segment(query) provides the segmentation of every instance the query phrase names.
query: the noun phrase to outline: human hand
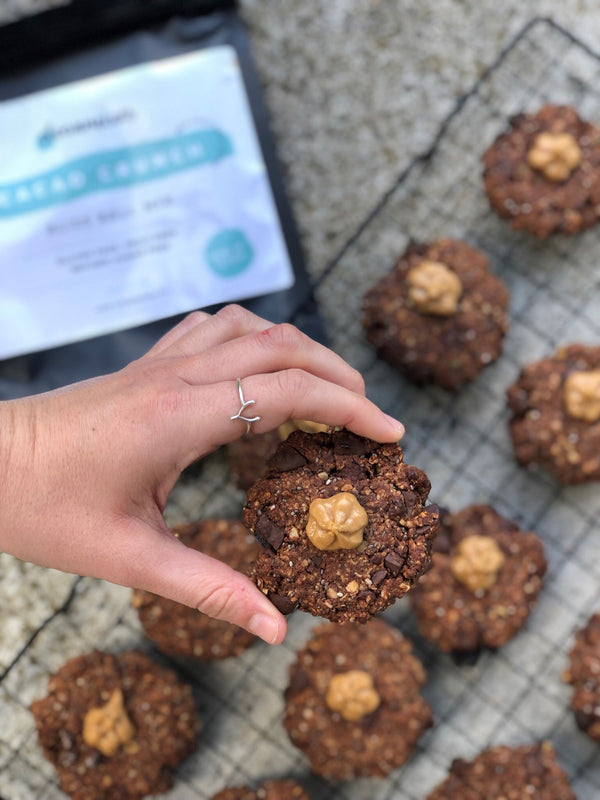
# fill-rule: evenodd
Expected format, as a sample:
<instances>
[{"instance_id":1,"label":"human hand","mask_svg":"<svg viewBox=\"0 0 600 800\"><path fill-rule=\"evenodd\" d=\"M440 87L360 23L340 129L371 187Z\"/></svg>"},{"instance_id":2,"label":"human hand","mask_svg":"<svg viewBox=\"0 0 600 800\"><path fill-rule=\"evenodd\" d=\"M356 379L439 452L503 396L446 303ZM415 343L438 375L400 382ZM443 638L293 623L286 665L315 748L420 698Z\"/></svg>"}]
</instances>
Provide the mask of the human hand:
<instances>
[{"instance_id":1,"label":"human hand","mask_svg":"<svg viewBox=\"0 0 600 800\"><path fill-rule=\"evenodd\" d=\"M162 515L169 494L182 470L190 463L246 432L246 422L231 419L240 408L236 378L242 378L244 399L256 399L243 415L261 417L253 425L253 432L270 431L289 418L313 419L332 426L341 426L378 441L397 441L404 429L365 398L363 379L344 360L289 325L274 325L237 306L228 306L213 315L195 311L164 336L146 355L115 373L32 397L0 403L0 549L30 562L157 593L244 628L272 644L282 642L286 631L285 619L247 577L211 558L184 546L168 529Z\"/></svg>"}]
</instances>

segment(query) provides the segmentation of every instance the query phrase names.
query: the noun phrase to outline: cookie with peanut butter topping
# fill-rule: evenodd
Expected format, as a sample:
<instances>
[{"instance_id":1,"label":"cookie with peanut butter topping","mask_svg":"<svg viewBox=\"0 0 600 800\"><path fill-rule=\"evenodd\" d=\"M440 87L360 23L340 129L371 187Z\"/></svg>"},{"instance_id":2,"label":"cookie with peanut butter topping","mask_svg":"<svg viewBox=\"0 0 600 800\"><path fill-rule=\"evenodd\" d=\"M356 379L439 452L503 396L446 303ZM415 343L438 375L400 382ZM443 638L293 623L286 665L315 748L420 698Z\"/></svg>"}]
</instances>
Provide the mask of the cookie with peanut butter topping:
<instances>
[{"instance_id":1,"label":"cookie with peanut butter topping","mask_svg":"<svg viewBox=\"0 0 600 800\"><path fill-rule=\"evenodd\" d=\"M554 233L573 234L595 225L600 215L600 128L581 119L573 107L557 105L546 105L536 113L521 113L510 118L508 129L496 138L484 155L484 183L491 207L502 217L509 219L513 228L527 231L541 238Z\"/></svg>"},{"instance_id":2,"label":"cookie with peanut butter topping","mask_svg":"<svg viewBox=\"0 0 600 800\"><path fill-rule=\"evenodd\" d=\"M174 672L158 665L142 652L130 651L117 655L95 651L69 660L50 678L48 695L31 705L44 755L55 765L62 791L75 800L141 800L145 795L166 792L173 785L173 769L195 750L200 724L191 688L180 681Z\"/></svg>"},{"instance_id":3,"label":"cookie with peanut butter topping","mask_svg":"<svg viewBox=\"0 0 600 800\"><path fill-rule=\"evenodd\" d=\"M368 341L373 344L381 357L402 371L408 379L417 384L433 383L453 392L472 379L486 366L497 360L502 351L503 341L508 326L507 315L508 293L501 281L490 272L487 256L459 240L443 239L431 244L411 243L392 271L366 293L363 303L363 324Z\"/></svg>"},{"instance_id":4,"label":"cookie with peanut butter topping","mask_svg":"<svg viewBox=\"0 0 600 800\"><path fill-rule=\"evenodd\" d=\"M516 382L507 390L507 402L512 415L510 422L510 432L517 460L524 466L537 466L544 469L563 485L580 484L600 480L600 346L586 345L575 343L560 348L554 355L524 366Z\"/></svg>"},{"instance_id":5,"label":"cookie with peanut butter topping","mask_svg":"<svg viewBox=\"0 0 600 800\"><path fill-rule=\"evenodd\" d=\"M311 434L296 430L283 442L269 462L264 476L248 491L244 514L245 522L265 547L255 564L255 582L280 610L289 614L295 607L337 622L366 621L386 608L412 587L431 563L431 550L438 523L437 506L425 506L431 483L422 471L404 463L402 448L397 444L380 444L344 430Z\"/></svg>"},{"instance_id":6,"label":"cookie with peanut butter topping","mask_svg":"<svg viewBox=\"0 0 600 800\"><path fill-rule=\"evenodd\" d=\"M329 780L343 780L371 776L384 776L407 761L424 731L433 724L431 711L419 692L427 679L423 667L413 654L410 642L380 618L363 625L351 624L341 626L328 624L317 627L291 667L289 683L285 693L284 725L293 743L308 757L313 772Z\"/></svg>"},{"instance_id":7,"label":"cookie with peanut butter topping","mask_svg":"<svg viewBox=\"0 0 600 800\"><path fill-rule=\"evenodd\" d=\"M534 533L521 531L514 523L503 517L488 505L472 505L457 513L442 512L440 530L434 547L433 566L420 580L409 596L422 635L444 651L456 654L475 653L482 648L498 649L521 629L537 599L546 569L542 542Z\"/></svg>"}]
</instances>

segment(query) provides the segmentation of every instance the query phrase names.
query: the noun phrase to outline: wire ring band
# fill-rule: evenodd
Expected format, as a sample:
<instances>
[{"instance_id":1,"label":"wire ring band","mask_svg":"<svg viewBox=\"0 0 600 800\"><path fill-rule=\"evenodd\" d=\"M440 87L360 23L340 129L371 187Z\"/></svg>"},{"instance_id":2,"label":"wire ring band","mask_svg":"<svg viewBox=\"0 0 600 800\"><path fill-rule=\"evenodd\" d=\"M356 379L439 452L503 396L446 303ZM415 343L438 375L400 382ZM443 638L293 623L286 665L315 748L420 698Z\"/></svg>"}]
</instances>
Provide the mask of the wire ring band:
<instances>
[{"instance_id":1,"label":"wire ring band","mask_svg":"<svg viewBox=\"0 0 600 800\"><path fill-rule=\"evenodd\" d=\"M238 376L236 382L239 398L241 405L238 413L229 418L233 421L239 419L246 422L246 435L250 432L251 424L260 420L261 416L248 417L243 414L246 408L256 403L256 400L244 400L242 388L241 380Z\"/></svg>"}]
</instances>

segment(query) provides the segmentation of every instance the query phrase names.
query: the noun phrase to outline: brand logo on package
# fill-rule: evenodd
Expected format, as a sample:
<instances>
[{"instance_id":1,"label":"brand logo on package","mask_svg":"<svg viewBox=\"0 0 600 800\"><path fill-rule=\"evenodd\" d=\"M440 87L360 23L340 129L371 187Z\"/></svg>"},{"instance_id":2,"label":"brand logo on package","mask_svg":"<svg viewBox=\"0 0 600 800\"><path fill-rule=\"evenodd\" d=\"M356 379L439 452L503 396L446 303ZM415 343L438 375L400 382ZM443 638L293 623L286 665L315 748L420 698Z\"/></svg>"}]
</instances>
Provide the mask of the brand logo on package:
<instances>
[{"instance_id":1,"label":"brand logo on package","mask_svg":"<svg viewBox=\"0 0 600 800\"><path fill-rule=\"evenodd\" d=\"M211 238L205 250L205 258L208 265L215 274L227 278L237 276L249 267L254 257L253 249L244 232L238 229L223 229Z\"/></svg>"},{"instance_id":2,"label":"brand logo on package","mask_svg":"<svg viewBox=\"0 0 600 800\"><path fill-rule=\"evenodd\" d=\"M191 132L126 148L121 148L93 154L75 159L47 172L14 183L0 185L0 219L36 211L96 192L125 187L166 177L175 173L215 163L233 154L233 145L229 137L220 130L208 128Z\"/></svg>"},{"instance_id":3,"label":"brand logo on package","mask_svg":"<svg viewBox=\"0 0 600 800\"><path fill-rule=\"evenodd\" d=\"M108 127L132 120L136 118L136 112L131 109L124 109L111 115L100 115L68 125L64 125L59 127L48 125L37 138L38 147L43 150L50 148L58 138L69 135L85 133L91 130L95 130Z\"/></svg>"}]
</instances>

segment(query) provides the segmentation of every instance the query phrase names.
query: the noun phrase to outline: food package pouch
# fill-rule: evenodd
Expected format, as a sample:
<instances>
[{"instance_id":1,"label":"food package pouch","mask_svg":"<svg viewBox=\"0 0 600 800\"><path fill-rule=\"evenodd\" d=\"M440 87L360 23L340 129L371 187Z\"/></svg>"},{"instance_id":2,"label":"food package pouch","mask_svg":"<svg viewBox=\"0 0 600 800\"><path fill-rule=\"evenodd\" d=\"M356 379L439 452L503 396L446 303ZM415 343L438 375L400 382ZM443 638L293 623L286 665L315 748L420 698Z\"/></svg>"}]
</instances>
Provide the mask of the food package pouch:
<instances>
[{"instance_id":1,"label":"food package pouch","mask_svg":"<svg viewBox=\"0 0 600 800\"><path fill-rule=\"evenodd\" d=\"M193 0L76 0L0 28L0 400L31 394L118 369L141 355L190 309L214 310L226 302L240 302L272 322L293 321L317 339L324 338L278 165L260 87L252 66L248 36L233 2Z\"/></svg>"}]
</instances>

